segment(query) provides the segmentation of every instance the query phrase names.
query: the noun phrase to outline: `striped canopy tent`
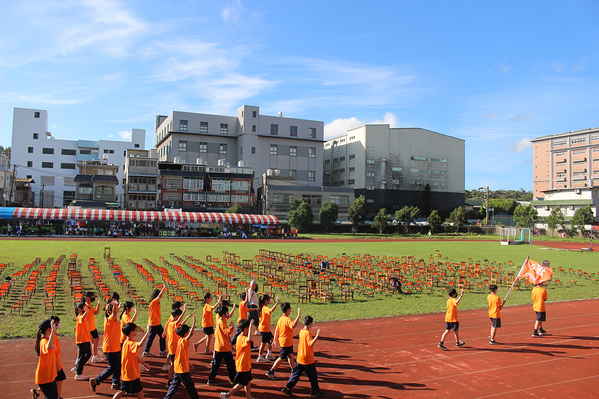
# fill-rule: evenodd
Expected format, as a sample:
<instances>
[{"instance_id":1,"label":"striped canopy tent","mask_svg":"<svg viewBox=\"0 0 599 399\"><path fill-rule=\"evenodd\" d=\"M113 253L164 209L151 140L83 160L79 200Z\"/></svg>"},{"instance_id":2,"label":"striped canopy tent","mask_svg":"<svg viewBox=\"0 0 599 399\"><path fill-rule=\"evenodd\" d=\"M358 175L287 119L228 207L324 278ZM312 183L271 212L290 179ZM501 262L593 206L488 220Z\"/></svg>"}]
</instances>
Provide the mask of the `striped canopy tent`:
<instances>
[{"instance_id":1,"label":"striped canopy tent","mask_svg":"<svg viewBox=\"0 0 599 399\"><path fill-rule=\"evenodd\" d=\"M128 211L112 210L90 209L63 209L41 208L3 208L0 212L0 218L9 219L61 220L92 221L111 221L134 222L185 222L208 223L227 223L250 224L278 224L279 222L275 216L269 215L239 214L199 212L148 211Z\"/></svg>"}]
</instances>

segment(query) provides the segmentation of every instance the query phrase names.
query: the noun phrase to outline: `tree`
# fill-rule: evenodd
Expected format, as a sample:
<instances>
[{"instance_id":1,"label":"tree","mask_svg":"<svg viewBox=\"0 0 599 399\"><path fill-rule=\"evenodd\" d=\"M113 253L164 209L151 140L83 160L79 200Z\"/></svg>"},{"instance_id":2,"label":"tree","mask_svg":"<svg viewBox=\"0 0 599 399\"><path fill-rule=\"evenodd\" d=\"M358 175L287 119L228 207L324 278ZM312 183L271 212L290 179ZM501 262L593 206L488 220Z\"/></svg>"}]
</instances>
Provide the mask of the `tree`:
<instances>
[{"instance_id":1,"label":"tree","mask_svg":"<svg viewBox=\"0 0 599 399\"><path fill-rule=\"evenodd\" d=\"M450 215L448 219L449 222L456 226L458 231L461 226L466 222L466 215L463 207L458 207L453 210Z\"/></svg>"},{"instance_id":2,"label":"tree","mask_svg":"<svg viewBox=\"0 0 599 399\"><path fill-rule=\"evenodd\" d=\"M10 158L11 152L11 147L8 147L4 148L4 147L0 145L0 154L4 154L5 155L9 158Z\"/></svg>"},{"instance_id":3,"label":"tree","mask_svg":"<svg viewBox=\"0 0 599 399\"><path fill-rule=\"evenodd\" d=\"M536 209L530 204L529 205L525 205L519 204L514 211L514 218L517 222L516 227L533 227L534 222L538 220L538 213Z\"/></svg>"},{"instance_id":4,"label":"tree","mask_svg":"<svg viewBox=\"0 0 599 399\"><path fill-rule=\"evenodd\" d=\"M374 218L373 228L375 228L379 230L379 234L383 234L391 218L386 209L382 208Z\"/></svg>"},{"instance_id":5,"label":"tree","mask_svg":"<svg viewBox=\"0 0 599 399\"><path fill-rule=\"evenodd\" d=\"M399 221L399 222L408 226L411 224L418 215L420 211L418 207L412 206L404 206L403 208L395 212L395 220Z\"/></svg>"},{"instance_id":6,"label":"tree","mask_svg":"<svg viewBox=\"0 0 599 399\"><path fill-rule=\"evenodd\" d=\"M242 209L241 205L239 203L235 203L226 209L225 213L240 213Z\"/></svg>"},{"instance_id":7,"label":"tree","mask_svg":"<svg viewBox=\"0 0 599 399\"><path fill-rule=\"evenodd\" d=\"M442 219L439 214L437 210L433 210L427 219L427 221L433 232L438 231L440 226L442 225Z\"/></svg>"},{"instance_id":8,"label":"tree","mask_svg":"<svg viewBox=\"0 0 599 399\"><path fill-rule=\"evenodd\" d=\"M422 216L428 217L435 207L435 203L430 185L427 183L424 187L423 192L420 199L420 205L421 211Z\"/></svg>"},{"instance_id":9,"label":"tree","mask_svg":"<svg viewBox=\"0 0 599 399\"><path fill-rule=\"evenodd\" d=\"M339 211L338 205L334 202L329 201L325 201L322 206L319 212L319 221L322 226L328 231L332 228L338 217L338 209Z\"/></svg>"},{"instance_id":10,"label":"tree","mask_svg":"<svg viewBox=\"0 0 599 399\"><path fill-rule=\"evenodd\" d=\"M300 200L295 200L292 204L287 218L291 226L296 228L301 231L305 231L312 222L314 218L311 206L307 198L303 198Z\"/></svg>"},{"instance_id":11,"label":"tree","mask_svg":"<svg viewBox=\"0 0 599 399\"><path fill-rule=\"evenodd\" d=\"M565 217L562 210L560 206L555 206L551 211L550 215L546 219L547 224L549 229L551 230L553 235L554 229L555 231L559 225L562 229L565 228Z\"/></svg>"},{"instance_id":12,"label":"tree","mask_svg":"<svg viewBox=\"0 0 599 399\"><path fill-rule=\"evenodd\" d=\"M587 205L576 210L572 219L572 230L579 230L582 236L585 232L585 226L593 223L594 219L594 215L591 207Z\"/></svg>"},{"instance_id":13,"label":"tree","mask_svg":"<svg viewBox=\"0 0 599 399\"><path fill-rule=\"evenodd\" d=\"M362 224L366 220L367 212L365 197L361 196L354 200L348 210L348 219L353 223L351 224L357 225Z\"/></svg>"}]
</instances>

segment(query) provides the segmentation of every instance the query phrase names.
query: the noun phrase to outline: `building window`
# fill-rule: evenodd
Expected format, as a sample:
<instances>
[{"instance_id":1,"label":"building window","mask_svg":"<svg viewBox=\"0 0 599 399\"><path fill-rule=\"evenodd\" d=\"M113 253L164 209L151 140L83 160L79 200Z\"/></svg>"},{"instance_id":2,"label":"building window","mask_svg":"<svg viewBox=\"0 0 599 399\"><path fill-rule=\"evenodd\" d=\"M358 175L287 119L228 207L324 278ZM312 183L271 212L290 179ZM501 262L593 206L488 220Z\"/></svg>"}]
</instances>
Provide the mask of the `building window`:
<instances>
[{"instance_id":1,"label":"building window","mask_svg":"<svg viewBox=\"0 0 599 399\"><path fill-rule=\"evenodd\" d=\"M37 139L36 140L39 138L39 134L37 133L33 133L33 139Z\"/></svg>"},{"instance_id":2,"label":"building window","mask_svg":"<svg viewBox=\"0 0 599 399\"><path fill-rule=\"evenodd\" d=\"M308 150L308 157L314 158L316 155L316 148L314 147L309 147Z\"/></svg>"},{"instance_id":3,"label":"building window","mask_svg":"<svg viewBox=\"0 0 599 399\"><path fill-rule=\"evenodd\" d=\"M375 147L367 147L367 151L375 151Z\"/></svg>"},{"instance_id":4,"label":"building window","mask_svg":"<svg viewBox=\"0 0 599 399\"><path fill-rule=\"evenodd\" d=\"M208 133L208 122L200 122L200 133Z\"/></svg>"},{"instance_id":5,"label":"building window","mask_svg":"<svg viewBox=\"0 0 599 399\"><path fill-rule=\"evenodd\" d=\"M104 149L103 152L105 154L114 154L114 150L108 149Z\"/></svg>"},{"instance_id":6,"label":"building window","mask_svg":"<svg viewBox=\"0 0 599 399\"><path fill-rule=\"evenodd\" d=\"M278 125L274 124L271 124L270 134L273 135L278 135Z\"/></svg>"},{"instance_id":7,"label":"building window","mask_svg":"<svg viewBox=\"0 0 599 399\"><path fill-rule=\"evenodd\" d=\"M412 155L411 160L423 161L427 161L429 159L426 157L413 156Z\"/></svg>"},{"instance_id":8,"label":"building window","mask_svg":"<svg viewBox=\"0 0 599 399\"><path fill-rule=\"evenodd\" d=\"M252 111L252 114L255 119L257 116L257 111Z\"/></svg>"},{"instance_id":9,"label":"building window","mask_svg":"<svg viewBox=\"0 0 599 399\"><path fill-rule=\"evenodd\" d=\"M188 121L186 120L180 120L180 124L179 129L181 131L188 131Z\"/></svg>"},{"instance_id":10,"label":"building window","mask_svg":"<svg viewBox=\"0 0 599 399\"><path fill-rule=\"evenodd\" d=\"M576 150L572 151L572 154L582 154L586 153L586 150L582 149L584 150Z\"/></svg>"},{"instance_id":11,"label":"building window","mask_svg":"<svg viewBox=\"0 0 599 399\"><path fill-rule=\"evenodd\" d=\"M348 206L349 204L349 196L333 196L333 194L330 198L330 201L335 203L340 206Z\"/></svg>"},{"instance_id":12,"label":"building window","mask_svg":"<svg viewBox=\"0 0 599 399\"><path fill-rule=\"evenodd\" d=\"M355 154L350 154L349 157L350 161L352 159L355 159Z\"/></svg>"},{"instance_id":13,"label":"building window","mask_svg":"<svg viewBox=\"0 0 599 399\"><path fill-rule=\"evenodd\" d=\"M219 149L219 153L222 154L227 154L227 144L220 144Z\"/></svg>"},{"instance_id":14,"label":"building window","mask_svg":"<svg viewBox=\"0 0 599 399\"><path fill-rule=\"evenodd\" d=\"M190 190L195 190L202 191L204 187L204 183L203 179L184 179L183 182L183 189Z\"/></svg>"},{"instance_id":15,"label":"building window","mask_svg":"<svg viewBox=\"0 0 599 399\"><path fill-rule=\"evenodd\" d=\"M374 186L367 186L366 189L369 190L374 190Z\"/></svg>"},{"instance_id":16,"label":"building window","mask_svg":"<svg viewBox=\"0 0 599 399\"><path fill-rule=\"evenodd\" d=\"M311 138L316 138L316 128L309 128L309 133L308 137Z\"/></svg>"},{"instance_id":17,"label":"building window","mask_svg":"<svg viewBox=\"0 0 599 399\"><path fill-rule=\"evenodd\" d=\"M31 161L27 161L27 167L33 167L33 162Z\"/></svg>"},{"instance_id":18,"label":"building window","mask_svg":"<svg viewBox=\"0 0 599 399\"><path fill-rule=\"evenodd\" d=\"M34 118L40 118L40 112L36 112L38 111L34 112Z\"/></svg>"},{"instance_id":19,"label":"building window","mask_svg":"<svg viewBox=\"0 0 599 399\"><path fill-rule=\"evenodd\" d=\"M297 177L297 170L289 170L289 177Z\"/></svg>"},{"instance_id":20,"label":"building window","mask_svg":"<svg viewBox=\"0 0 599 399\"><path fill-rule=\"evenodd\" d=\"M577 138L572 138L571 143L571 144L575 144L586 143L587 140L586 137L575 137Z\"/></svg>"},{"instance_id":21,"label":"building window","mask_svg":"<svg viewBox=\"0 0 599 399\"><path fill-rule=\"evenodd\" d=\"M222 124L221 122L220 127L220 134L223 135L228 135L228 124Z\"/></svg>"},{"instance_id":22,"label":"building window","mask_svg":"<svg viewBox=\"0 0 599 399\"><path fill-rule=\"evenodd\" d=\"M53 168L53 162L42 162L42 163L41 167L44 168Z\"/></svg>"},{"instance_id":23,"label":"building window","mask_svg":"<svg viewBox=\"0 0 599 399\"><path fill-rule=\"evenodd\" d=\"M76 150L72 149L62 149L61 152L62 155L68 155L75 156L76 154Z\"/></svg>"},{"instance_id":24,"label":"building window","mask_svg":"<svg viewBox=\"0 0 599 399\"><path fill-rule=\"evenodd\" d=\"M339 156L339 162L341 162L345 161L345 156L341 156L340 158Z\"/></svg>"},{"instance_id":25,"label":"building window","mask_svg":"<svg viewBox=\"0 0 599 399\"><path fill-rule=\"evenodd\" d=\"M278 146L273 144L271 144L270 147L270 155L277 155L278 153Z\"/></svg>"},{"instance_id":26,"label":"building window","mask_svg":"<svg viewBox=\"0 0 599 399\"><path fill-rule=\"evenodd\" d=\"M296 157L297 155L297 146L290 146L289 156Z\"/></svg>"},{"instance_id":27,"label":"building window","mask_svg":"<svg viewBox=\"0 0 599 399\"><path fill-rule=\"evenodd\" d=\"M76 164L74 163L61 163L61 169L70 169L75 170L76 168Z\"/></svg>"},{"instance_id":28,"label":"building window","mask_svg":"<svg viewBox=\"0 0 599 399\"><path fill-rule=\"evenodd\" d=\"M81 155L91 155L91 150L89 150L81 149L80 152Z\"/></svg>"},{"instance_id":29,"label":"building window","mask_svg":"<svg viewBox=\"0 0 599 399\"><path fill-rule=\"evenodd\" d=\"M353 179L348 179L347 183L350 184L355 184L355 180Z\"/></svg>"},{"instance_id":30,"label":"building window","mask_svg":"<svg viewBox=\"0 0 599 399\"><path fill-rule=\"evenodd\" d=\"M368 177L374 177L374 173L372 172L367 172L366 175Z\"/></svg>"},{"instance_id":31,"label":"building window","mask_svg":"<svg viewBox=\"0 0 599 399\"><path fill-rule=\"evenodd\" d=\"M254 147L252 147L251 152L253 154L255 154L256 150L256 148Z\"/></svg>"},{"instance_id":32,"label":"building window","mask_svg":"<svg viewBox=\"0 0 599 399\"><path fill-rule=\"evenodd\" d=\"M33 153L34 150L33 147L28 147L28 153Z\"/></svg>"},{"instance_id":33,"label":"building window","mask_svg":"<svg viewBox=\"0 0 599 399\"><path fill-rule=\"evenodd\" d=\"M315 173L316 175L315 171L308 171L308 181L315 181Z\"/></svg>"},{"instance_id":34,"label":"building window","mask_svg":"<svg viewBox=\"0 0 599 399\"><path fill-rule=\"evenodd\" d=\"M199 147L199 152L202 153L206 153L207 151L207 142L200 142Z\"/></svg>"},{"instance_id":35,"label":"building window","mask_svg":"<svg viewBox=\"0 0 599 399\"><path fill-rule=\"evenodd\" d=\"M562 139L558 140L552 140L552 143L553 147L558 146L562 146L567 145L567 139Z\"/></svg>"},{"instance_id":36,"label":"building window","mask_svg":"<svg viewBox=\"0 0 599 399\"><path fill-rule=\"evenodd\" d=\"M355 167L349 167L348 170L350 172L355 172Z\"/></svg>"},{"instance_id":37,"label":"building window","mask_svg":"<svg viewBox=\"0 0 599 399\"><path fill-rule=\"evenodd\" d=\"M185 152L187 148L187 142L185 141L179 141L179 151Z\"/></svg>"},{"instance_id":38,"label":"building window","mask_svg":"<svg viewBox=\"0 0 599 399\"><path fill-rule=\"evenodd\" d=\"M257 129L256 125L252 125L252 132L256 132L257 130Z\"/></svg>"},{"instance_id":39,"label":"building window","mask_svg":"<svg viewBox=\"0 0 599 399\"><path fill-rule=\"evenodd\" d=\"M86 195L92 194L92 188L90 187L79 187L79 193L82 194L88 194Z\"/></svg>"},{"instance_id":40,"label":"building window","mask_svg":"<svg viewBox=\"0 0 599 399\"><path fill-rule=\"evenodd\" d=\"M369 159L365 162L368 164L374 164L375 162L374 160L370 159Z\"/></svg>"},{"instance_id":41,"label":"building window","mask_svg":"<svg viewBox=\"0 0 599 399\"><path fill-rule=\"evenodd\" d=\"M290 136L293 137L297 137L297 133L298 129L297 126L291 126L290 129Z\"/></svg>"},{"instance_id":42,"label":"building window","mask_svg":"<svg viewBox=\"0 0 599 399\"><path fill-rule=\"evenodd\" d=\"M140 144L134 144L134 148L140 148Z\"/></svg>"}]
</instances>

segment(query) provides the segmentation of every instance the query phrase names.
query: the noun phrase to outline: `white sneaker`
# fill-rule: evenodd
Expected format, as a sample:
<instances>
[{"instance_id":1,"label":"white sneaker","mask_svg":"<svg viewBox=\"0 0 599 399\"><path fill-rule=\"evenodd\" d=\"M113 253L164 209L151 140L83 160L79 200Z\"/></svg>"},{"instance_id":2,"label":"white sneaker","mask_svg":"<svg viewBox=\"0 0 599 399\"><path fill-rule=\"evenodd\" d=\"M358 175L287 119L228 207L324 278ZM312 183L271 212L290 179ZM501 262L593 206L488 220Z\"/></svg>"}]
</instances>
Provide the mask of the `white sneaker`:
<instances>
[{"instance_id":1,"label":"white sneaker","mask_svg":"<svg viewBox=\"0 0 599 399\"><path fill-rule=\"evenodd\" d=\"M168 371L170 369L170 365L168 364L164 364L162 368L163 371Z\"/></svg>"},{"instance_id":2,"label":"white sneaker","mask_svg":"<svg viewBox=\"0 0 599 399\"><path fill-rule=\"evenodd\" d=\"M268 362L268 359L264 357L261 356L257 358L257 361L258 363L263 362Z\"/></svg>"},{"instance_id":3,"label":"white sneaker","mask_svg":"<svg viewBox=\"0 0 599 399\"><path fill-rule=\"evenodd\" d=\"M221 392L221 399L227 399L229 398L226 392Z\"/></svg>"},{"instance_id":4,"label":"white sneaker","mask_svg":"<svg viewBox=\"0 0 599 399\"><path fill-rule=\"evenodd\" d=\"M71 372L76 373L77 372L77 368L75 367L74 366L71 370Z\"/></svg>"},{"instance_id":5,"label":"white sneaker","mask_svg":"<svg viewBox=\"0 0 599 399\"><path fill-rule=\"evenodd\" d=\"M79 381L89 381L89 377L88 377L84 375L76 375L74 378L74 380Z\"/></svg>"},{"instance_id":6,"label":"white sneaker","mask_svg":"<svg viewBox=\"0 0 599 399\"><path fill-rule=\"evenodd\" d=\"M105 362L107 361L99 356L93 355L91 361L93 363L100 363Z\"/></svg>"},{"instance_id":7,"label":"white sneaker","mask_svg":"<svg viewBox=\"0 0 599 399\"><path fill-rule=\"evenodd\" d=\"M266 356L266 359L270 360L274 360L277 358L271 354L270 354Z\"/></svg>"}]
</instances>

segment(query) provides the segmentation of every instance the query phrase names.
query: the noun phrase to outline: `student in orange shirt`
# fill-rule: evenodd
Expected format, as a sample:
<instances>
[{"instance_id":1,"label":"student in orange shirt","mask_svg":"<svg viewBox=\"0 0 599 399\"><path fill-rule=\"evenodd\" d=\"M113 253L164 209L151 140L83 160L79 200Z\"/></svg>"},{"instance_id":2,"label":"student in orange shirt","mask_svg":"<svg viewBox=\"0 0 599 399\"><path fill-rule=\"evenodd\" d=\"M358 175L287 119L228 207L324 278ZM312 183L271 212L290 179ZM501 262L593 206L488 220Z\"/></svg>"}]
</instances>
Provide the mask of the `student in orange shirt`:
<instances>
[{"instance_id":1,"label":"student in orange shirt","mask_svg":"<svg viewBox=\"0 0 599 399\"><path fill-rule=\"evenodd\" d=\"M269 294L264 294L259 299L259 306L260 320L258 329L261 334L261 343L258 352L257 362L265 362L276 359L272 356L271 349L272 340L274 336L271 332L271 315L274 311L280 302L279 297L276 298L276 302L272 308L267 308L271 301ZM267 353L263 358L262 354L265 348L267 349Z\"/></svg>"},{"instance_id":2,"label":"student in orange shirt","mask_svg":"<svg viewBox=\"0 0 599 399\"><path fill-rule=\"evenodd\" d=\"M532 291L533 309L536 314L536 319L533 333L531 337L540 337L548 332L542 328L542 324L546 321L546 311L545 302L548 298L547 292L545 288L543 287L543 283L538 283Z\"/></svg>"},{"instance_id":3,"label":"student in orange shirt","mask_svg":"<svg viewBox=\"0 0 599 399\"><path fill-rule=\"evenodd\" d=\"M299 307L296 319L292 321L289 316L291 312L291 306L287 301L280 306L283 312L283 316L278 320L273 340L273 346L276 345L277 336L279 339L279 343L281 347L279 356L276 360L272 367L266 374L271 379L276 380L277 378L275 372L284 359L287 359L291 369L295 368L295 361L293 351L293 329L297 326L301 313L301 309Z\"/></svg>"},{"instance_id":4,"label":"student in orange shirt","mask_svg":"<svg viewBox=\"0 0 599 399\"><path fill-rule=\"evenodd\" d=\"M63 381L66 380L66 375L64 371L61 359L61 351L60 340L58 335L58 331L61 327L60 318L54 315L50 317L50 321L54 321L56 326L56 332L54 340L54 345L56 353L57 367L57 376L55 380L57 385L58 398L62 398L62 389Z\"/></svg>"},{"instance_id":5,"label":"student in orange shirt","mask_svg":"<svg viewBox=\"0 0 599 399\"><path fill-rule=\"evenodd\" d=\"M208 378L207 385L216 385L215 379L222 360L224 360L227 368L230 382L233 383L236 374L235 363L232 354L230 336L233 332L234 328L232 321L228 327L227 322L232 315L235 309L235 304L230 313L227 307L221 304L217 310L218 318L215 334L214 355L214 359L212 365L210 374Z\"/></svg>"},{"instance_id":6,"label":"student in orange shirt","mask_svg":"<svg viewBox=\"0 0 599 399\"><path fill-rule=\"evenodd\" d=\"M39 387L47 399L58 399L57 385L55 380L57 376L57 364L56 351L54 346L56 334L56 322L48 319L40 323L37 333L34 347L35 351L39 358L35 376L35 382ZM36 398L39 396L36 389L32 389L33 397Z\"/></svg>"},{"instance_id":7,"label":"student in orange shirt","mask_svg":"<svg viewBox=\"0 0 599 399\"><path fill-rule=\"evenodd\" d=\"M88 324L90 332L91 338L91 349L92 353L91 362L96 363L105 362L106 360L98 356L98 350L99 336L98 331L96 327L95 320L95 315L100 313L99 312L101 302L99 300L95 308L94 308L92 304L96 299L94 292L90 291L86 295L86 307L91 310L88 317Z\"/></svg>"},{"instance_id":8,"label":"student in orange shirt","mask_svg":"<svg viewBox=\"0 0 599 399\"><path fill-rule=\"evenodd\" d=\"M456 300L457 295L457 291L455 289L451 289L448 293L450 298L447 301L447 310L445 318L445 324L446 328L442 336L438 347L445 351L449 350L444 346L444 340L452 329L456 340L456 346L461 347L465 345L465 342L459 340L459 326L457 308L460 301L464 293L464 289L462 288L460 295Z\"/></svg>"},{"instance_id":9,"label":"student in orange shirt","mask_svg":"<svg viewBox=\"0 0 599 399\"><path fill-rule=\"evenodd\" d=\"M206 345L205 354L211 355L214 353L210 349L211 344L214 337L214 326L213 309L219 306L222 300L220 296L218 296L218 300L214 306L211 306L210 303L212 300L212 296L210 292L207 292L204 296L204 302L202 320L202 325L203 331L206 337ZM198 348L200 341L193 344L194 351L197 353L198 352Z\"/></svg>"},{"instance_id":10,"label":"student in orange shirt","mask_svg":"<svg viewBox=\"0 0 599 399\"><path fill-rule=\"evenodd\" d=\"M192 317L192 326L190 327L185 324L178 326L175 333L180 337L177 343L176 354L174 360L174 377L170 386L164 399L171 399L179 386L183 384L191 399L200 399L190 374L190 369L193 369L193 365L190 364L189 357L189 340L193 334L195 329L196 319L195 314L190 316Z\"/></svg>"},{"instance_id":11,"label":"student in orange shirt","mask_svg":"<svg viewBox=\"0 0 599 399\"><path fill-rule=\"evenodd\" d=\"M159 356L165 356L169 353L166 350L166 341L162 336L164 329L161 323L161 315L160 300L162 299L163 295L167 288L164 284L161 290L155 289L150 296L149 305L149 317L148 322L149 330L148 328L149 336L142 356L154 356L150 351L155 337L158 336L159 340L160 351Z\"/></svg>"},{"instance_id":12,"label":"student in orange shirt","mask_svg":"<svg viewBox=\"0 0 599 399\"><path fill-rule=\"evenodd\" d=\"M88 381L89 377L83 375L83 368L91 356L91 337L89 329L88 318L93 309L86 306L85 302L80 302L75 309L76 313L75 338L78 348L78 356L76 366L70 370L76 373L74 379L78 381Z\"/></svg>"},{"instance_id":13,"label":"student in orange shirt","mask_svg":"<svg viewBox=\"0 0 599 399\"><path fill-rule=\"evenodd\" d=\"M139 349L148 336L150 328L139 342L135 342L137 327L134 323L128 323L121 329L127 338L123 345L121 353L121 382L119 390L113 397L113 399L118 399L127 394L135 395L139 399L144 399L143 388L141 384L139 365L142 364L145 368L149 370L150 366L141 359L138 355Z\"/></svg>"},{"instance_id":14,"label":"student in orange shirt","mask_svg":"<svg viewBox=\"0 0 599 399\"><path fill-rule=\"evenodd\" d=\"M121 369L121 345L120 341L121 331L121 327L118 318L119 304L118 299L113 296L105 309L103 344L102 350L106 357L109 366L96 377L89 380L90 386L93 392L96 392L96 387L110 376L112 376L112 389L119 389L120 385Z\"/></svg>"},{"instance_id":15,"label":"student in orange shirt","mask_svg":"<svg viewBox=\"0 0 599 399\"><path fill-rule=\"evenodd\" d=\"M123 310L120 317L121 337L120 341L122 346L126 339L126 335L122 331L122 327L128 323L135 323L138 311L133 302L129 301L126 301L123 306ZM143 329L138 326L137 328L139 332L146 333ZM133 315L130 313L133 312Z\"/></svg>"},{"instance_id":16,"label":"student in orange shirt","mask_svg":"<svg viewBox=\"0 0 599 399\"><path fill-rule=\"evenodd\" d=\"M167 349L169 353L169 357L167 359L167 364L163 365L163 370L168 370L168 378L166 386L169 387L174 375L174 362L177 349L177 344L179 340L179 337L176 333L176 329L181 325L185 323L190 316L183 320L182 319L187 309L187 304L183 305L183 311L181 308L181 302L178 301L173 303L171 316L166 325L165 331L162 336L167 338Z\"/></svg>"},{"instance_id":17,"label":"student in orange shirt","mask_svg":"<svg viewBox=\"0 0 599 399\"><path fill-rule=\"evenodd\" d=\"M490 338L490 344L496 345L499 343L495 339L496 333L496 329L501 327L500 311L503 307L507 301L507 300L503 303L498 295L496 294L498 289L497 285L491 284L489 287L490 293L487 298L489 306L489 311L488 309L489 316L492 322L492 325L489 338Z\"/></svg>"},{"instance_id":18,"label":"student in orange shirt","mask_svg":"<svg viewBox=\"0 0 599 399\"><path fill-rule=\"evenodd\" d=\"M305 371L309 379L311 386L311 397L320 397L325 395L320 389L318 382L318 377L315 365L314 356L314 346L319 337L320 328L313 338L310 331L313 324L313 318L310 316L305 316L304 321L304 328L300 331L299 338L298 352L297 361L287 384L280 392L288 396L293 396L292 390L298 382L301 375Z\"/></svg>"},{"instance_id":19,"label":"student in orange shirt","mask_svg":"<svg viewBox=\"0 0 599 399\"><path fill-rule=\"evenodd\" d=\"M239 312L237 322L238 324L241 320L249 318L248 317L248 311L249 309L247 305L247 292L243 292L238 295L239 296L241 300L238 306ZM237 328L233 337L231 340L232 345L236 345L236 341L237 337L243 332L238 328Z\"/></svg>"},{"instance_id":20,"label":"student in orange shirt","mask_svg":"<svg viewBox=\"0 0 599 399\"><path fill-rule=\"evenodd\" d=\"M251 383L252 379L251 372L251 349L250 345L251 339L249 332L253 324L253 320L243 319L238 324L238 328L242 331L242 335L237 339L236 348L236 360L235 358L236 374L233 381L236 385L228 392L221 392L221 399L227 399L245 387L246 399L252 399L251 390Z\"/></svg>"}]
</instances>

